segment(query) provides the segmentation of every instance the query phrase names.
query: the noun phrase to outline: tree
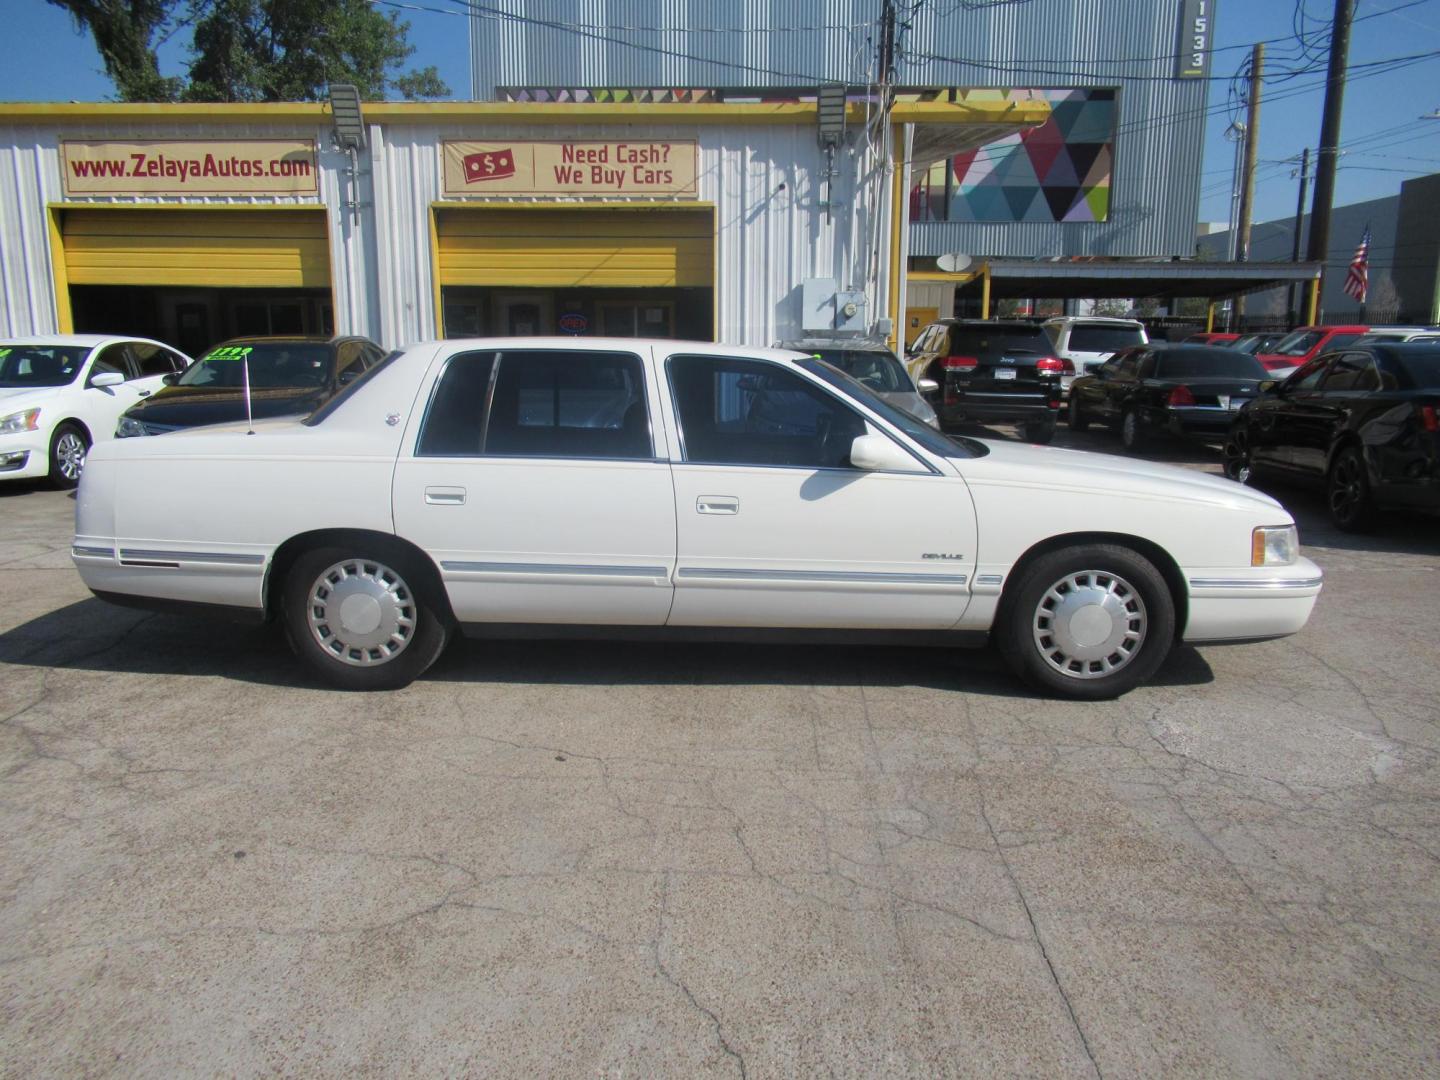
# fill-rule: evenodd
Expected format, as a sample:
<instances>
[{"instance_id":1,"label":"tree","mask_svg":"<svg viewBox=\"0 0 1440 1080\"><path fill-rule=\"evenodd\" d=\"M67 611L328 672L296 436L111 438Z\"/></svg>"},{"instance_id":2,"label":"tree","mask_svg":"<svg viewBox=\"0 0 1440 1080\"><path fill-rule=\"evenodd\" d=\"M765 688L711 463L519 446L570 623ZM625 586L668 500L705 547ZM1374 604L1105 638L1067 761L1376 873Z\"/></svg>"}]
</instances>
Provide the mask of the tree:
<instances>
[{"instance_id":1,"label":"tree","mask_svg":"<svg viewBox=\"0 0 1440 1080\"><path fill-rule=\"evenodd\" d=\"M441 96L450 93L433 66L391 77L390 73L415 51L406 40L409 25L375 10L367 0L210 0L209 10L196 24L189 85L183 94L184 100L237 102L319 100L324 97L327 83L355 83L363 99L381 99L392 86L408 98Z\"/></svg>"},{"instance_id":2,"label":"tree","mask_svg":"<svg viewBox=\"0 0 1440 1080\"><path fill-rule=\"evenodd\" d=\"M175 28L173 14L178 0L48 0L52 4L67 11L76 25L77 32L89 29L110 78L122 101L173 101L178 96L183 80L160 76L156 48Z\"/></svg>"},{"instance_id":3,"label":"tree","mask_svg":"<svg viewBox=\"0 0 1440 1080\"><path fill-rule=\"evenodd\" d=\"M355 83L364 99L383 99L391 89L408 98L449 95L434 66L406 72L397 71L414 50L407 42L409 24L376 11L366 0L187 0L184 17L177 16L182 0L49 0L70 12L79 28L90 30L121 100L247 102L321 100L331 82ZM161 77L155 49L178 29L194 23L189 79Z\"/></svg>"}]
</instances>

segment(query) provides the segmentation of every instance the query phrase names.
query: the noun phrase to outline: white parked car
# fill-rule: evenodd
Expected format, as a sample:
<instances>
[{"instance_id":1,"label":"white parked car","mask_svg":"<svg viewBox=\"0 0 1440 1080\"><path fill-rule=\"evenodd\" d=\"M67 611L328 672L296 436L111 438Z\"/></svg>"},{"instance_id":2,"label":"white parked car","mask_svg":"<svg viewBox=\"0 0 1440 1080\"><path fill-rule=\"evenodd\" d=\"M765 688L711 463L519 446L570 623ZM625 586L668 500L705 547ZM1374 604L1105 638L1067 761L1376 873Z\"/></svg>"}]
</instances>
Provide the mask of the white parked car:
<instances>
[{"instance_id":1,"label":"white parked car","mask_svg":"<svg viewBox=\"0 0 1440 1080\"><path fill-rule=\"evenodd\" d=\"M1070 317L1048 318L1042 326L1053 343L1056 356L1072 363L1074 372L1060 376L1062 394L1068 397L1071 385L1075 378L1092 373L1113 355L1125 349L1148 344L1148 336L1143 324L1137 320L1096 316Z\"/></svg>"},{"instance_id":2,"label":"white parked car","mask_svg":"<svg viewBox=\"0 0 1440 1080\"><path fill-rule=\"evenodd\" d=\"M1293 519L1271 497L1227 480L1160 465L1013 443L949 439L819 359L787 351L664 341L524 337L418 344L372 368L309 418L207 428L97 445L80 486L73 560L97 596L122 603L281 619L297 652L324 678L346 689L400 688L425 671L456 629L478 635L592 632L641 634L786 630L793 639L813 630L958 645L994 638L1010 665L1041 690L1081 698L1113 697L1154 674L1174 643L1245 640L1293 634L1304 625L1322 585L1320 569L1299 554Z\"/></svg>"},{"instance_id":3,"label":"white parked car","mask_svg":"<svg viewBox=\"0 0 1440 1080\"><path fill-rule=\"evenodd\" d=\"M120 414L163 386L163 376L185 370L191 359L159 342L146 339L95 335L53 335L0 341L0 479L49 477L59 488L75 487L84 468L88 450L95 442L112 438Z\"/></svg>"}]
</instances>

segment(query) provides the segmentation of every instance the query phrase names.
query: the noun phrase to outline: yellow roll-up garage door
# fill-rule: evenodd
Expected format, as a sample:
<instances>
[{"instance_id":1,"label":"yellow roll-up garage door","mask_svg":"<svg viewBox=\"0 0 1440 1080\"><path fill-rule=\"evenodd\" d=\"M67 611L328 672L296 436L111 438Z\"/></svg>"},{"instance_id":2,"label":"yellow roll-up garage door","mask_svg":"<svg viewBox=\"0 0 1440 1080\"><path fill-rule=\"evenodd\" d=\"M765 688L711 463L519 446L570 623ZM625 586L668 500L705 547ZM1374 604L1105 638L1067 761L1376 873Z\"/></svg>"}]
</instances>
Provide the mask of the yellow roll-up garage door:
<instances>
[{"instance_id":1,"label":"yellow roll-up garage door","mask_svg":"<svg viewBox=\"0 0 1440 1080\"><path fill-rule=\"evenodd\" d=\"M65 209L61 223L66 271L70 285L196 286L276 288L330 287L329 249L324 208L308 209L207 210L186 208L160 210L138 209Z\"/></svg>"},{"instance_id":2,"label":"yellow roll-up garage door","mask_svg":"<svg viewBox=\"0 0 1440 1080\"><path fill-rule=\"evenodd\" d=\"M439 274L441 286L610 287L676 287L711 286L713 276L713 215L711 209L579 210L500 210L439 208L436 212Z\"/></svg>"}]
</instances>

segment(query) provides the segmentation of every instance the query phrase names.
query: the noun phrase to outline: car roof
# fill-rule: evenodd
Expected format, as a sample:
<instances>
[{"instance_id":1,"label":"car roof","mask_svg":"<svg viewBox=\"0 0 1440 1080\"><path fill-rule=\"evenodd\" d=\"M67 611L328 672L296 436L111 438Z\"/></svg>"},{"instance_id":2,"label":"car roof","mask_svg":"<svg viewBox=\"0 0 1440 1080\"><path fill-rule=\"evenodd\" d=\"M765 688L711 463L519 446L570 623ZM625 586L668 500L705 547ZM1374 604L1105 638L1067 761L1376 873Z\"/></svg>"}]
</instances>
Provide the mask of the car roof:
<instances>
[{"instance_id":1,"label":"car roof","mask_svg":"<svg viewBox=\"0 0 1440 1080\"><path fill-rule=\"evenodd\" d=\"M349 340L370 340L359 335L328 336L318 335L249 335L230 338L218 343L216 348L240 343L263 344L317 344L330 345Z\"/></svg>"},{"instance_id":2,"label":"car roof","mask_svg":"<svg viewBox=\"0 0 1440 1080\"><path fill-rule=\"evenodd\" d=\"M160 345L164 343L136 335L66 334L38 334L40 335L22 336L0 340L0 345L56 345L93 348L102 344L127 341L140 341Z\"/></svg>"},{"instance_id":3,"label":"car roof","mask_svg":"<svg viewBox=\"0 0 1440 1080\"><path fill-rule=\"evenodd\" d=\"M1045 320L1045 325L1057 324L1076 325L1081 324L1122 326L1127 328L1144 326L1139 320L1120 317L1094 316L1056 316Z\"/></svg>"},{"instance_id":4,"label":"car roof","mask_svg":"<svg viewBox=\"0 0 1440 1080\"><path fill-rule=\"evenodd\" d=\"M996 320L957 318L945 318L937 321L945 325L960 327L979 327L1002 328L1008 329L1019 328L1042 331L1043 327L1041 323L1022 320Z\"/></svg>"},{"instance_id":5,"label":"car roof","mask_svg":"<svg viewBox=\"0 0 1440 1080\"><path fill-rule=\"evenodd\" d=\"M464 350L565 351L569 350L639 352L646 346L655 346L662 354L679 353L764 359L792 363L800 357L796 351L781 348L675 339L574 336L561 336L445 338L413 343L404 347L403 352L439 348Z\"/></svg>"},{"instance_id":6,"label":"car roof","mask_svg":"<svg viewBox=\"0 0 1440 1080\"><path fill-rule=\"evenodd\" d=\"M802 352L820 349L893 354L886 342L865 339L807 338L780 342L774 347Z\"/></svg>"}]
</instances>

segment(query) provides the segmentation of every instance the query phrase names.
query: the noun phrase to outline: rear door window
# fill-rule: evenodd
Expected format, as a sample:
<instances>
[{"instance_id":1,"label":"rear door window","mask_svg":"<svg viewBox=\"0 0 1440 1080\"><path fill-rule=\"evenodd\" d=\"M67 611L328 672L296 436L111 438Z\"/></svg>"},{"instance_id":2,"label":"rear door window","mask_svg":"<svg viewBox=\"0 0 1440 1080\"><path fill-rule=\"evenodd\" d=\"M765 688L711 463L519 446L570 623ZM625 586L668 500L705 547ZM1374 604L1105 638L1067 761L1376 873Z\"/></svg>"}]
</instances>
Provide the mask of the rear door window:
<instances>
[{"instance_id":1,"label":"rear door window","mask_svg":"<svg viewBox=\"0 0 1440 1080\"><path fill-rule=\"evenodd\" d=\"M157 345L145 342L132 342L129 346L129 351L138 369L139 377L163 376L183 369L183 365L174 354Z\"/></svg>"},{"instance_id":2,"label":"rear door window","mask_svg":"<svg viewBox=\"0 0 1440 1080\"><path fill-rule=\"evenodd\" d=\"M1321 379L1319 386L1322 391L1333 392L1361 392L1379 389L1379 378L1370 355L1363 353L1351 353L1340 356Z\"/></svg>"},{"instance_id":3,"label":"rear door window","mask_svg":"<svg viewBox=\"0 0 1440 1080\"><path fill-rule=\"evenodd\" d=\"M539 350L501 354L487 421L483 450L486 455L597 458L653 458L653 453L642 361L634 354Z\"/></svg>"}]
</instances>

